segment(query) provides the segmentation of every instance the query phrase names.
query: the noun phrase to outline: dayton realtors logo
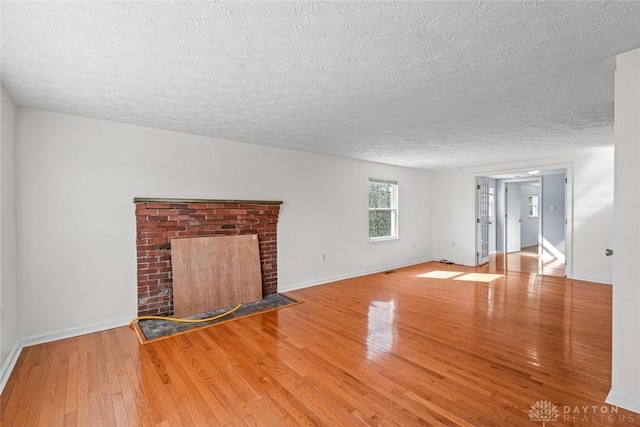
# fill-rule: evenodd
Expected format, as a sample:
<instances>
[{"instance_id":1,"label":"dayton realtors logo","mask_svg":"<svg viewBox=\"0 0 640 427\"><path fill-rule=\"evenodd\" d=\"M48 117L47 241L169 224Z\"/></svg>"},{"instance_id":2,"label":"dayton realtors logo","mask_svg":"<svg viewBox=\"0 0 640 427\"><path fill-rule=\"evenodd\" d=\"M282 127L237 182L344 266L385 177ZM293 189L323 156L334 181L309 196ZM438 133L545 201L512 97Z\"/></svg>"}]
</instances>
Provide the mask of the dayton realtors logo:
<instances>
[{"instance_id":1,"label":"dayton realtors logo","mask_svg":"<svg viewBox=\"0 0 640 427\"><path fill-rule=\"evenodd\" d=\"M581 424L592 423L608 423L624 422L633 423L640 420L640 416L633 414L620 414L618 406L603 405L599 406L595 405L578 405L572 406L566 405L559 407L551 402L544 400L540 400L533 404L529 411L529 419L535 422L542 422L542 426L546 426L546 422L552 422L556 421L577 423Z\"/></svg>"},{"instance_id":2,"label":"dayton realtors logo","mask_svg":"<svg viewBox=\"0 0 640 427\"><path fill-rule=\"evenodd\" d=\"M568 406L566 405L562 407L562 420L565 422L569 422L585 424L586 423L603 423L607 422L612 423L635 423L640 417L635 414L619 414L619 407L610 405L584 405Z\"/></svg>"},{"instance_id":3,"label":"dayton realtors logo","mask_svg":"<svg viewBox=\"0 0 640 427\"><path fill-rule=\"evenodd\" d=\"M532 405L529 411L529 418L533 421L538 422L542 422L543 427L546 425L546 422L552 422L558 420L559 414L557 406L549 401L541 400Z\"/></svg>"}]
</instances>

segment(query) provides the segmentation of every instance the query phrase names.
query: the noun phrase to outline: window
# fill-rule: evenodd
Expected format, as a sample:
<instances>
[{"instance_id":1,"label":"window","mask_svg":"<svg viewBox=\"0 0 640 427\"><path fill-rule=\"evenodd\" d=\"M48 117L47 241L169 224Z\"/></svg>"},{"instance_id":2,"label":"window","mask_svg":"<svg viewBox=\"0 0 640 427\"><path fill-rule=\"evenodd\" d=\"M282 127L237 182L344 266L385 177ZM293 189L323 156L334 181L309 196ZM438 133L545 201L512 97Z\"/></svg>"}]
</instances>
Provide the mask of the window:
<instances>
[{"instance_id":1,"label":"window","mask_svg":"<svg viewBox=\"0 0 640 427\"><path fill-rule=\"evenodd\" d=\"M538 217L538 195L531 194L530 193L528 197L529 209L529 218Z\"/></svg>"},{"instance_id":2,"label":"window","mask_svg":"<svg viewBox=\"0 0 640 427\"><path fill-rule=\"evenodd\" d=\"M374 179L370 178L369 181L369 237L370 241L392 239L397 238L397 211L398 185L396 181Z\"/></svg>"}]
</instances>

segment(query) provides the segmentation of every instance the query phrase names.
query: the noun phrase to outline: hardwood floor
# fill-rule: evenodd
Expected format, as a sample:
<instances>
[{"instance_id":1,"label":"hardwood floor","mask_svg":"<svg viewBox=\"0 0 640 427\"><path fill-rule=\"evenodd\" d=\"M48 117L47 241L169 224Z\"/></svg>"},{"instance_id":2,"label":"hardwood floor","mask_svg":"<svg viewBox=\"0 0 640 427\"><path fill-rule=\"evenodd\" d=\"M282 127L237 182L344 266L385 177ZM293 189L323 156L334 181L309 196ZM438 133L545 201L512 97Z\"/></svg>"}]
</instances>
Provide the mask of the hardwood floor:
<instances>
[{"instance_id":1,"label":"hardwood floor","mask_svg":"<svg viewBox=\"0 0 640 427\"><path fill-rule=\"evenodd\" d=\"M508 254L498 253L490 256L488 265L486 265L487 271L492 272L504 273L508 271L510 272L533 273L548 276L565 277L565 267L564 262L556 258L545 256L538 256L537 247L523 248L522 251Z\"/></svg>"},{"instance_id":2,"label":"hardwood floor","mask_svg":"<svg viewBox=\"0 0 640 427\"><path fill-rule=\"evenodd\" d=\"M110 425L183 426L249 425L260 426L310 425L456 425L465 426L532 425L640 425L640 416L603 403L610 386L611 346L611 286L510 271L490 283L423 277L418 276L436 269L464 273L477 270L434 262L286 293L305 303L142 345L133 331L126 327L25 348L1 398L1 426L106 426ZM558 420L543 417L532 421L529 417L532 406L543 400L556 405Z\"/></svg>"}]
</instances>

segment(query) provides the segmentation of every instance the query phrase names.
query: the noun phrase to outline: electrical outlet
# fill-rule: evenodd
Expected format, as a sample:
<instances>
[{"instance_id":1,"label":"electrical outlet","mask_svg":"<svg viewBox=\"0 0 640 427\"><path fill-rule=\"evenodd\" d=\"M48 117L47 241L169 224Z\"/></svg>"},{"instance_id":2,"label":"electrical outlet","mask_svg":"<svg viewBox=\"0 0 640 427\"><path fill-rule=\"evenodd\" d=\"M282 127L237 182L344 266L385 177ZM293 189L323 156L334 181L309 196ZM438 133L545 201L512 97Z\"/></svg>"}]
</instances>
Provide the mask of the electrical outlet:
<instances>
[{"instance_id":1,"label":"electrical outlet","mask_svg":"<svg viewBox=\"0 0 640 427\"><path fill-rule=\"evenodd\" d=\"M322 262L326 262L326 254L322 254Z\"/></svg>"},{"instance_id":2,"label":"electrical outlet","mask_svg":"<svg viewBox=\"0 0 640 427\"><path fill-rule=\"evenodd\" d=\"M456 245L455 242L452 242L451 245L453 247L457 246Z\"/></svg>"}]
</instances>

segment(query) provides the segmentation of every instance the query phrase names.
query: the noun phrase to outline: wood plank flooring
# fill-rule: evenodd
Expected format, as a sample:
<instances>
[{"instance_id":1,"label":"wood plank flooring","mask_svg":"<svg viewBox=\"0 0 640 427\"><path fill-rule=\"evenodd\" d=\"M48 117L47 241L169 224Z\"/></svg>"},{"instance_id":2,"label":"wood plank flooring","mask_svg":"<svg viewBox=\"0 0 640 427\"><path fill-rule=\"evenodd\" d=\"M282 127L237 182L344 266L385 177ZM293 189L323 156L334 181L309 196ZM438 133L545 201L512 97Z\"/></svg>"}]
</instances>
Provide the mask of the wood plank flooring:
<instances>
[{"instance_id":1,"label":"wood plank flooring","mask_svg":"<svg viewBox=\"0 0 640 427\"><path fill-rule=\"evenodd\" d=\"M482 272L476 269L438 263L427 263L390 272L376 274L287 293L304 304L221 324L141 346L134 332L126 327L25 348L2 395L0 426L273 426L306 425L322 426L389 425L528 426L543 425L543 420L530 420L531 405L544 400L556 405L558 419L545 425L640 425L640 416L603 403L610 386L611 334L611 286L510 271L491 283L417 277L430 271Z\"/></svg>"},{"instance_id":2,"label":"wood plank flooring","mask_svg":"<svg viewBox=\"0 0 640 427\"><path fill-rule=\"evenodd\" d=\"M502 253L493 254L489 258L489 262L486 266L490 272L498 272L503 273L507 271L512 272L533 273L548 276L565 277L565 267L564 262L556 258L545 256L538 256L537 247L526 248L519 252L506 254Z\"/></svg>"}]
</instances>

